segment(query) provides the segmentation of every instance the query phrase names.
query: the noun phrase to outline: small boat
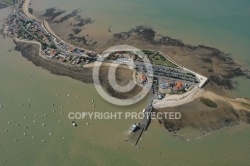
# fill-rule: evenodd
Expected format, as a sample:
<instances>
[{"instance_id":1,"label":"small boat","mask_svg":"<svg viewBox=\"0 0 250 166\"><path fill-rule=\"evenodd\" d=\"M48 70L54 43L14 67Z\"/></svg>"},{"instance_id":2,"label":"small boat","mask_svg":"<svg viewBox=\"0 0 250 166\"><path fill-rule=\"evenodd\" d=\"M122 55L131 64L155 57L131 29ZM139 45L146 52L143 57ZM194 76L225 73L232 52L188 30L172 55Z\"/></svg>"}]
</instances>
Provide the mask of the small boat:
<instances>
[{"instance_id":1,"label":"small boat","mask_svg":"<svg viewBox=\"0 0 250 166\"><path fill-rule=\"evenodd\" d=\"M72 125L76 127L77 127L77 124L73 121L72 120Z\"/></svg>"},{"instance_id":2,"label":"small boat","mask_svg":"<svg viewBox=\"0 0 250 166\"><path fill-rule=\"evenodd\" d=\"M139 127L139 124L141 123L135 124L137 123L133 124L131 128L130 129L131 132L135 132Z\"/></svg>"},{"instance_id":3,"label":"small boat","mask_svg":"<svg viewBox=\"0 0 250 166\"><path fill-rule=\"evenodd\" d=\"M94 100L91 101L94 102Z\"/></svg>"}]
</instances>

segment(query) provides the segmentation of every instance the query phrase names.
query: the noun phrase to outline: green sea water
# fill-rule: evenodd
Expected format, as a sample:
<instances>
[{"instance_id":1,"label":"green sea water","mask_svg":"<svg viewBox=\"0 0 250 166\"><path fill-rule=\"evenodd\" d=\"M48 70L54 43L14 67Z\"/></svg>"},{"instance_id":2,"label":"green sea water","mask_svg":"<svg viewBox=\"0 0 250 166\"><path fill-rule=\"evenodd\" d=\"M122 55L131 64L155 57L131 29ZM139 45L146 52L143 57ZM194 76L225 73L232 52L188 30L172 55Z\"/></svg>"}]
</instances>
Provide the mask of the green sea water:
<instances>
[{"instance_id":1,"label":"green sea water","mask_svg":"<svg viewBox=\"0 0 250 166\"><path fill-rule=\"evenodd\" d=\"M77 120L78 127L73 127L67 116L68 112L87 111L107 111L111 112L122 111L141 111L146 104L147 98L136 105L128 107L119 107L108 103L98 95L93 85L85 84L67 77L56 76L34 65L21 56L19 52L7 51L15 46L10 38L4 39L0 36L0 105L4 105L0 110L0 165L94 165L188 165L192 166L197 165L249 165L250 143L249 144L250 130L250 126L243 124L233 128L226 128L198 138L192 139L188 141L180 137L173 137L156 121L152 121L150 128L143 136L138 148L125 141L128 130L135 120ZM70 9L76 8L68 0L64 5ZM41 10L49 6L49 1L43 1L46 5L40 7ZM1 19L7 12L0 9ZM63 6L62 4L58 4L54 1L51 1L52 5ZM92 105L91 99L94 99L96 104L95 109ZM178 38L189 38L187 36L179 34ZM190 41L196 42L194 37L189 40ZM38 3L38 1L34 0L31 3ZM132 1L128 5L134 6ZM190 128L185 130L193 132ZM85 4L81 1L82 7ZM242 60L246 57L241 56ZM92 16L90 12L88 16ZM221 47L225 44L221 43ZM63 107L59 107L62 103Z\"/></svg>"}]
</instances>

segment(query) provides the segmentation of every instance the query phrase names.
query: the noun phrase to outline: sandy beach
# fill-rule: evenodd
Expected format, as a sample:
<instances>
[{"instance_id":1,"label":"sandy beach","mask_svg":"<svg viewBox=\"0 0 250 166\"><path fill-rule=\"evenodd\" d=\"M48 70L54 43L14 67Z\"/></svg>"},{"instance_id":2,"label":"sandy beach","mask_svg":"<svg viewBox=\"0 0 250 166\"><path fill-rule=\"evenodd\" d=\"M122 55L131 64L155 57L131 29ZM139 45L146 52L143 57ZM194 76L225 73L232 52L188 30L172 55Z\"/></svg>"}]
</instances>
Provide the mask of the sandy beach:
<instances>
[{"instance_id":1,"label":"sandy beach","mask_svg":"<svg viewBox=\"0 0 250 166\"><path fill-rule=\"evenodd\" d=\"M29 13L28 8L29 8L30 0L25 0L24 4L23 5L23 10L26 16L32 19L37 19L36 17ZM42 22L45 28L54 36L60 40L61 40L61 42L65 43L64 39L63 41L59 36L57 36L51 28L48 22L44 20Z\"/></svg>"},{"instance_id":2,"label":"sandy beach","mask_svg":"<svg viewBox=\"0 0 250 166\"><path fill-rule=\"evenodd\" d=\"M60 40L60 42L65 43L67 43L59 37L51 28L48 22L44 20L42 22L44 26L49 32L50 33L54 36Z\"/></svg>"},{"instance_id":3,"label":"sandy beach","mask_svg":"<svg viewBox=\"0 0 250 166\"><path fill-rule=\"evenodd\" d=\"M35 17L28 12L29 10L28 11L29 8L30 0L25 0L23 6L23 10L26 16L32 19L35 19Z\"/></svg>"}]
</instances>

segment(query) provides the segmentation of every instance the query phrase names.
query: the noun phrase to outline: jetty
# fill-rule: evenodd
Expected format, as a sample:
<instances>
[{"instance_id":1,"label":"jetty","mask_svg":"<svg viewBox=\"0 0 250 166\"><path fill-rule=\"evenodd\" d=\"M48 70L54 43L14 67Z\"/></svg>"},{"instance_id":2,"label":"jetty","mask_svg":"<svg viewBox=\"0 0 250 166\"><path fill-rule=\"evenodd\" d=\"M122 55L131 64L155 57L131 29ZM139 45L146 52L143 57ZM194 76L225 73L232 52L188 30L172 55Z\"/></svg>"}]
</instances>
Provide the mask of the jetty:
<instances>
[{"instance_id":1,"label":"jetty","mask_svg":"<svg viewBox=\"0 0 250 166\"><path fill-rule=\"evenodd\" d=\"M153 111L153 107L152 105L155 98L155 89L157 88L153 84L150 90L150 95L148 101L147 106L143 112L144 114L143 118L139 124L138 122L136 129L132 132L130 133L128 141L135 145L139 145L138 144L144 132L147 131L148 128L150 124L151 120L151 112Z\"/></svg>"}]
</instances>

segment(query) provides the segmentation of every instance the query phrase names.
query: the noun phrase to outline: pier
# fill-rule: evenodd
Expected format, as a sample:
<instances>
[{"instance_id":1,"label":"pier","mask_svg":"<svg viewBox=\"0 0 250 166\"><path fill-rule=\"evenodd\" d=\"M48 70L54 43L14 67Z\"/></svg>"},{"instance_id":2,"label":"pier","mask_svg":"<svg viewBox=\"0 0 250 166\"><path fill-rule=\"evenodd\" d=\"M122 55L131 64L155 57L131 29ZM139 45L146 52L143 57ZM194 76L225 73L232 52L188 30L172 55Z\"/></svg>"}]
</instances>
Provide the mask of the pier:
<instances>
[{"instance_id":1,"label":"pier","mask_svg":"<svg viewBox=\"0 0 250 166\"><path fill-rule=\"evenodd\" d=\"M150 126L151 118L151 113L153 109L152 103L155 98L155 89L156 89L155 85L152 85L152 88L150 90L150 94L149 99L147 105L146 109L145 107L144 115L145 113L144 117L141 121L137 126L137 129L133 132L131 134L128 140L126 141L128 141L135 145L139 145L138 144L144 132L147 131L149 124Z\"/></svg>"}]
</instances>

